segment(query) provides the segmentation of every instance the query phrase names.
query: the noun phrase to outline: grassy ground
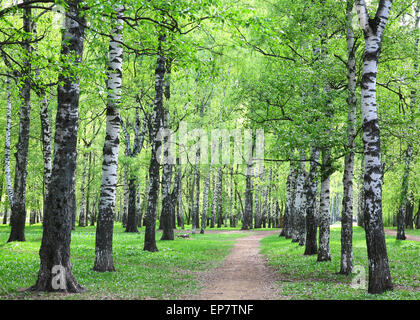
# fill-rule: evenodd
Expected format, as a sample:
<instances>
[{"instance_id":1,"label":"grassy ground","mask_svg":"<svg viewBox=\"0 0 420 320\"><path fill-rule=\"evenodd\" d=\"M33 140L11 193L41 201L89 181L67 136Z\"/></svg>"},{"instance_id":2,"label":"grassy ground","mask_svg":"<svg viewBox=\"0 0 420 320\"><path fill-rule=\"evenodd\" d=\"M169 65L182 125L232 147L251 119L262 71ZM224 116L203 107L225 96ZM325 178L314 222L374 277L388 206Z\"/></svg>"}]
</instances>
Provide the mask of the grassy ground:
<instances>
[{"instance_id":1,"label":"grassy ground","mask_svg":"<svg viewBox=\"0 0 420 320\"><path fill-rule=\"evenodd\" d=\"M261 252L268 257L270 265L274 267L278 272L280 280L276 282L280 288L281 294L290 299L320 299L327 300L331 299L338 300L349 299L353 300L364 299L389 299L393 300L406 299L420 300L420 242L395 240L394 236L386 236L386 241L392 279L394 284L394 290L380 295L372 295L367 293L367 289L355 289L351 287L353 276L347 277L336 273L340 270L340 228L331 228L331 250L332 260L328 262L316 262L317 256L303 256L304 248L288 239L274 235L262 239ZM363 267L368 275L367 255L364 230L359 227L354 227L353 249L354 253L354 265Z\"/></svg>"},{"instance_id":2,"label":"grassy ground","mask_svg":"<svg viewBox=\"0 0 420 320\"><path fill-rule=\"evenodd\" d=\"M18 288L27 288L35 283L39 266L39 251L43 229L40 225L26 226L26 242L20 242L6 243L10 232L10 226L0 226L0 299L174 299L183 294L196 291L199 287L194 274L198 271L207 270L218 265L230 251L235 239L246 234L192 234L190 239L177 238L173 241L156 241L160 252L152 253L143 251L144 235L144 228L139 234L125 233L120 223L116 224L114 234L114 261L117 272L111 273L99 273L92 270L94 258L95 234L95 227L78 228L72 233L71 254L73 270L76 279L88 290L84 293L71 295L18 292ZM158 231L157 240L162 235Z\"/></svg>"}]
</instances>

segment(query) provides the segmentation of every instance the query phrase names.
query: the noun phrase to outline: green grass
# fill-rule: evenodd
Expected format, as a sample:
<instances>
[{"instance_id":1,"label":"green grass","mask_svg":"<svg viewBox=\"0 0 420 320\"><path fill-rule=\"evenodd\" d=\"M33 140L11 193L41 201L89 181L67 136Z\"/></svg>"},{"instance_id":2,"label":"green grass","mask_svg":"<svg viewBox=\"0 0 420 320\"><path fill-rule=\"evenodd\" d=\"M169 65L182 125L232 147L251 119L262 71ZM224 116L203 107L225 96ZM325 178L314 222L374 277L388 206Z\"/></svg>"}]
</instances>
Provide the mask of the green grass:
<instances>
[{"instance_id":1,"label":"green grass","mask_svg":"<svg viewBox=\"0 0 420 320\"><path fill-rule=\"evenodd\" d=\"M247 234L192 234L190 239L177 238L173 241L160 241L161 232L157 232L156 238L159 252L152 253L143 251L144 235L144 227L138 234L126 233L120 224L116 224L114 232L114 262L117 272L107 273L99 273L92 270L94 258L95 236L95 227L78 228L72 232L71 257L75 278L88 290L84 293L67 295L55 293L37 293L19 292L18 288L28 288L36 282L39 265L39 251L43 229L40 225L26 226L26 242L6 243L10 232L10 226L0 226L0 299L175 299L183 294L196 292L200 287L196 277L197 272L213 268L219 264L231 250L235 239Z\"/></svg>"},{"instance_id":2,"label":"green grass","mask_svg":"<svg viewBox=\"0 0 420 320\"><path fill-rule=\"evenodd\" d=\"M279 235L271 235L261 240L261 252L268 257L269 263L278 273L281 280L277 281L281 294L287 298L292 299L353 300L382 299L389 300L420 300L420 242L404 240L404 241L397 240L392 236L386 236L386 242L394 290L381 294L373 295L367 293L367 289L355 289L350 286L354 275L348 276L336 274L340 269L340 228L331 228L331 240L330 245L332 260L328 262L316 262L317 256L303 256L304 248ZM353 250L354 260L354 266L362 266L368 275L367 254L364 229L354 226Z\"/></svg>"}]
</instances>

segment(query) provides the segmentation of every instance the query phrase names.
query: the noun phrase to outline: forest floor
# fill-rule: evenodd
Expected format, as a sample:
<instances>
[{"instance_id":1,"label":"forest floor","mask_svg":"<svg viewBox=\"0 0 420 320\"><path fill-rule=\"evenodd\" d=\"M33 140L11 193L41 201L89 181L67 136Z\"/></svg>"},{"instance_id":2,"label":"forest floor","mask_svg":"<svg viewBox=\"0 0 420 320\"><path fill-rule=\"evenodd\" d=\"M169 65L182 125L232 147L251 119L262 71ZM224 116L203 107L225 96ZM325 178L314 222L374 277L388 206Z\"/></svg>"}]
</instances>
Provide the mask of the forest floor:
<instances>
[{"instance_id":1,"label":"forest floor","mask_svg":"<svg viewBox=\"0 0 420 320\"><path fill-rule=\"evenodd\" d=\"M277 277L275 271L267 263L267 259L260 252L260 239L279 232L279 230L249 231L243 231L252 234L248 236L237 239L231 252L219 267L210 271L202 272L198 277L203 288L199 293L183 297L183 299L190 300L267 300L279 299L280 296L276 289L275 281ZM223 231L211 230L208 233L223 233ZM242 231L236 231L238 234ZM225 231L231 233L233 231Z\"/></svg>"}]
</instances>

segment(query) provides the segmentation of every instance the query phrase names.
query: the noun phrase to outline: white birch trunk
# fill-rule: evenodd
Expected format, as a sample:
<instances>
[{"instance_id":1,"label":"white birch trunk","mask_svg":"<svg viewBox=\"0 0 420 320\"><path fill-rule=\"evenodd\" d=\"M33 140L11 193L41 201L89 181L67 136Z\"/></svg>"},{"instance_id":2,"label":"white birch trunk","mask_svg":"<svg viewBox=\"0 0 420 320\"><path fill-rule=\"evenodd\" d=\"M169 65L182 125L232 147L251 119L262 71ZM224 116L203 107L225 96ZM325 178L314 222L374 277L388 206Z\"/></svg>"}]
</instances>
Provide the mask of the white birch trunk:
<instances>
[{"instance_id":1,"label":"white birch trunk","mask_svg":"<svg viewBox=\"0 0 420 320\"><path fill-rule=\"evenodd\" d=\"M328 150L323 150L322 154L321 177L320 203L319 224L319 245L318 256L317 261L331 261L329 239L330 241L330 180L331 162L330 155Z\"/></svg>"},{"instance_id":2,"label":"white birch trunk","mask_svg":"<svg viewBox=\"0 0 420 320\"><path fill-rule=\"evenodd\" d=\"M300 161L298 165L298 173L296 181L295 194L293 205L294 206L292 218L292 235L291 233L292 238L292 242L299 242L300 238L299 225L301 219L304 218L305 199L306 197L304 190L304 185L306 176L305 169L304 161Z\"/></svg>"},{"instance_id":3,"label":"white birch trunk","mask_svg":"<svg viewBox=\"0 0 420 320\"><path fill-rule=\"evenodd\" d=\"M345 166L343 176L343 196L341 221L342 225L341 234L341 254L340 273L348 275L352 272L353 260L352 241L353 229L352 225L353 211L353 192L354 154L354 141L356 133L356 110L357 106L356 87L356 70L355 47L354 31L352 25L352 15L354 4L354 0L347 0L346 21L347 57L348 55L347 63L348 97L347 101L348 107L347 147L349 148L349 152L345 157Z\"/></svg>"},{"instance_id":4,"label":"white birch trunk","mask_svg":"<svg viewBox=\"0 0 420 320\"><path fill-rule=\"evenodd\" d=\"M365 43L365 49L363 62L361 102L362 108L365 171L364 180L364 211L366 236L369 265L369 276L368 293L381 293L387 290L392 290L392 284L385 241L382 217L382 184L383 170L381 162L380 133L376 95L377 66L381 49L382 39L391 8L392 0L380 0L374 20L370 18L365 1L361 0L356 0L356 7L361 27L364 33Z\"/></svg>"},{"instance_id":5,"label":"white birch trunk","mask_svg":"<svg viewBox=\"0 0 420 320\"><path fill-rule=\"evenodd\" d=\"M106 271L115 271L112 253L112 245L116 190L118 177L118 161L120 134L120 116L119 107L121 99L122 75L123 53L122 41L123 19L123 6L118 6L115 10L111 17L111 34L109 45L107 84L108 95L107 100L106 127L106 134L103 151L102 175L99 208L97 219L96 240L94 270L103 272Z\"/></svg>"},{"instance_id":6,"label":"white birch trunk","mask_svg":"<svg viewBox=\"0 0 420 320\"><path fill-rule=\"evenodd\" d=\"M11 96L10 77L7 76L6 79L7 88L6 89L7 100L6 109L6 121L5 144L5 164L6 186L6 191L8 196L10 207L12 207L13 203L14 197L11 173L10 154L10 146L11 142L10 138L11 134L12 105Z\"/></svg>"}]
</instances>

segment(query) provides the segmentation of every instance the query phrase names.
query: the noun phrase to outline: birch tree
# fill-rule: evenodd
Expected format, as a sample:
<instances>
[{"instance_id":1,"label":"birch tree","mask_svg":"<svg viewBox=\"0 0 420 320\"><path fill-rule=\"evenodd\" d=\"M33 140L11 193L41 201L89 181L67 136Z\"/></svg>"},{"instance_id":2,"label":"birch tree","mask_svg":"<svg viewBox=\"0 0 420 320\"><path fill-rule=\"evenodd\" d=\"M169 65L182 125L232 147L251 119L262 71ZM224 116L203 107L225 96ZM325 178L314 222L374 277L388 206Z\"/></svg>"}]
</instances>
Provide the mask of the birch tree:
<instances>
[{"instance_id":1,"label":"birch tree","mask_svg":"<svg viewBox=\"0 0 420 320\"><path fill-rule=\"evenodd\" d=\"M295 193L293 205L293 213L291 216L291 228L292 226L291 234L292 242L299 242L302 235L300 231L299 225L304 217L305 199L304 186L305 179L306 177L305 166L303 161L299 161L297 168L297 176L296 180Z\"/></svg>"},{"instance_id":2,"label":"birch tree","mask_svg":"<svg viewBox=\"0 0 420 320\"><path fill-rule=\"evenodd\" d=\"M346 7L346 33L347 55L347 84L348 96L347 100L348 108L348 117L347 142L348 152L345 157L344 164L345 164L343 176L343 196L341 220L342 225L341 232L341 254L340 273L348 275L352 272L353 260L352 244L353 224L353 184L354 158L355 154L354 149L354 142L356 134L356 110L357 106L356 87L356 75L355 40L352 22L354 4L354 0L348 0Z\"/></svg>"},{"instance_id":3,"label":"birch tree","mask_svg":"<svg viewBox=\"0 0 420 320\"><path fill-rule=\"evenodd\" d=\"M364 0L356 0L356 9L364 35L365 43L361 86L362 90L361 97L364 152L364 213L367 247L369 263L369 276L368 293L381 293L388 290L392 290L392 282L389 267L382 217L382 180L383 170L381 162L381 155L380 132L376 99L376 81L378 69L378 61L381 49L383 36L391 8L392 0L380 0L374 19L370 16Z\"/></svg>"},{"instance_id":4,"label":"birch tree","mask_svg":"<svg viewBox=\"0 0 420 320\"><path fill-rule=\"evenodd\" d=\"M318 178L317 174L319 157L320 152L318 147L314 147L311 151L311 159L309 172L305 182L306 202L306 224L305 255L312 255L317 254L317 226L315 217L316 205L316 198L318 186Z\"/></svg>"},{"instance_id":5,"label":"birch tree","mask_svg":"<svg viewBox=\"0 0 420 320\"><path fill-rule=\"evenodd\" d=\"M399 207L397 217L397 232L396 239L401 240L405 240L406 238L404 229L406 217L407 210L407 206L409 202L408 194L408 190L410 177L410 173L413 160L413 144L410 139L410 137L408 137L407 147L405 153L405 162L404 173L403 173L401 190L399 202ZM415 85L413 89L411 89L410 98L409 118L411 123L414 123L414 118L416 102L416 97L417 91ZM420 5L418 1L417 2L415 13L414 32L419 30L419 10ZM419 40L418 35L415 39L415 46L414 51L415 53L415 57L418 57L418 52ZM418 63L416 60L414 63L414 73L413 77L416 81L418 70ZM407 117L407 116L404 111L404 116Z\"/></svg>"},{"instance_id":6,"label":"birch tree","mask_svg":"<svg viewBox=\"0 0 420 320\"><path fill-rule=\"evenodd\" d=\"M154 108L149 131L150 141L152 145L151 158L149 168L149 170L148 204L145 219L145 231L144 250L152 252L158 251L156 244L155 234L156 224L156 218L157 202L159 187L159 170L158 151L162 144L160 139L158 139L158 132L163 126L163 118L164 114L163 103L163 88L166 68L165 67L165 56L163 52L162 45L166 39L165 35L160 34L157 55L157 60L155 72L155 91Z\"/></svg>"},{"instance_id":7,"label":"birch tree","mask_svg":"<svg viewBox=\"0 0 420 320\"><path fill-rule=\"evenodd\" d=\"M111 16L111 29L109 45L107 83L107 88L108 92L106 118L107 116L106 129L106 135L103 150L102 177L96 233L95 260L93 270L102 272L109 271L115 271L112 251L113 230L116 192L118 176L118 159L120 135L120 119L119 108L121 101L122 71L123 59L123 48L121 43L122 39L123 23L122 19L123 15L123 6L117 6Z\"/></svg>"},{"instance_id":8,"label":"birch tree","mask_svg":"<svg viewBox=\"0 0 420 320\"><path fill-rule=\"evenodd\" d=\"M81 62L83 50L84 28L85 23L81 13L81 0L69 1L65 19L65 29L62 35L61 51L62 59L67 60L62 71L59 76L60 84L57 90L58 101L54 145L54 156L50 186L54 186L54 192L48 192L43 225L43 233L40 251L40 267L36 283L28 290L35 291L49 291L80 292L84 289L73 276L70 258L70 247L72 222L70 197L72 181L75 174L77 151L78 108L80 88L79 79L74 70ZM53 278L57 271L55 266L61 266L64 273L64 282L58 288L53 286ZM73 62L69 63L70 57Z\"/></svg>"},{"instance_id":9,"label":"birch tree","mask_svg":"<svg viewBox=\"0 0 420 320\"><path fill-rule=\"evenodd\" d=\"M330 187L331 165L331 156L328 149L324 149L322 152L321 177L320 202L319 227L319 245L317 261L331 261L330 251L330 247L329 243L330 239Z\"/></svg>"},{"instance_id":10,"label":"birch tree","mask_svg":"<svg viewBox=\"0 0 420 320\"><path fill-rule=\"evenodd\" d=\"M32 47L31 43L32 35L32 11L29 6L24 8L23 21L23 30L25 33L25 38L22 45L24 53L23 69L21 82L22 82L19 95L21 104L20 109L19 135L16 153L16 161L13 194L13 204L11 207L11 213L10 220L11 230L8 242L17 241L25 241L26 204L27 161L29 142L30 119L31 103L31 61ZM29 2L28 0L24 2Z\"/></svg>"}]
</instances>

